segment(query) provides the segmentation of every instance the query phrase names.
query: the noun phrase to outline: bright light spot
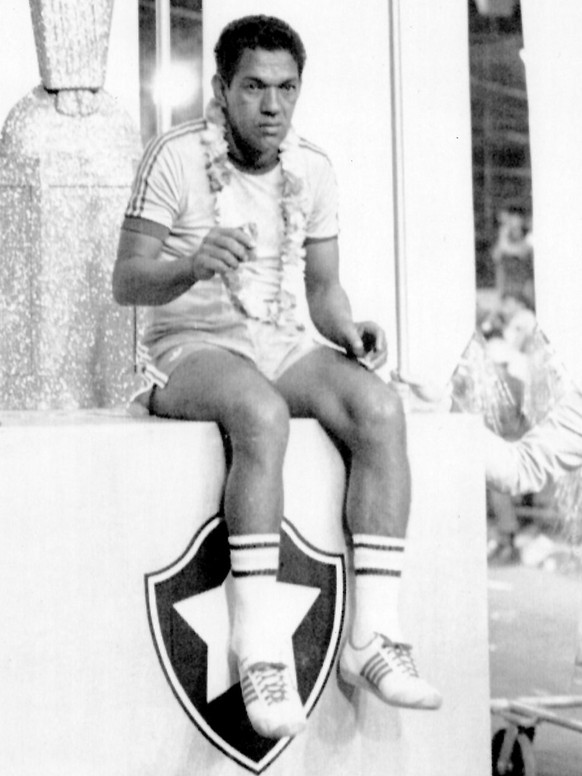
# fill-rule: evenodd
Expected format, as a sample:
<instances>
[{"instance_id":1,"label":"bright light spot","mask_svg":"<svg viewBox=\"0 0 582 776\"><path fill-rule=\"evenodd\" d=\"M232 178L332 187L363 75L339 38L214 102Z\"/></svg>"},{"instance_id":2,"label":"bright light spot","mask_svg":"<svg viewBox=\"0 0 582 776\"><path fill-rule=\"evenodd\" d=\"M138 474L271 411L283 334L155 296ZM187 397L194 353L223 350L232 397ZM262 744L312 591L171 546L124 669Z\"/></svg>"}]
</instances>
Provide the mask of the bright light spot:
<instances>
[{"instance_id":1,"label":"bright light spot","mask_svg":"<svg viewBox=\"0 0 582 776\"><path fill-rule=\"evenodd\" d=\"M177 108L195 100L198 92L200 79L198 71L192 64L180 63L173 63L166 68L155 73L152 82L152 94L154 101L157 105L164 104L173 108Z\"/></svg>"}]
</instances>

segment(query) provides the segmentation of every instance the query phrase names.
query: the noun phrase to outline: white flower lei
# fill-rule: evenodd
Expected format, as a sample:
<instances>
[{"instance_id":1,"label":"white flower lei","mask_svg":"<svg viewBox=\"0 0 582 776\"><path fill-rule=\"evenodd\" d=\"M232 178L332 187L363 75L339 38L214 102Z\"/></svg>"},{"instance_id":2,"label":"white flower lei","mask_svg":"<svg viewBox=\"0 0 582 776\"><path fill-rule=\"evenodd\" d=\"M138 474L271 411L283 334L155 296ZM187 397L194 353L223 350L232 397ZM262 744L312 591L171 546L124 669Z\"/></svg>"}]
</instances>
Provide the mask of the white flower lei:
<instances>
[{"instance_id":1,"label":"white flower lei","mask_svg":"<svg viewBox=\"0 0 582 776\"><path fill-rule=\"evenodd\" d=\"M248 284L244 284L239 270L228 273L224 282L234 305L247 314L277 324L282 324L296 305L296 293L302 280L303 271L302 260L305 255L304 243L306 230L306 215L303 195L304 185L304 168L299 146L299 138L291 128L280 148L280 160L283 179L281 195L279 202L284 230L279 256L281 277L277 297L268 301L256 298ZM207 126L201 136L206 158L206 170L211 191L214 196L214 218L217 225L221 224L221 193L230 183L234 168L228 157L228 146L225 136L225 117L222 109L215 100L211 100L206 112Z\"/></svg>"}]
</instances>

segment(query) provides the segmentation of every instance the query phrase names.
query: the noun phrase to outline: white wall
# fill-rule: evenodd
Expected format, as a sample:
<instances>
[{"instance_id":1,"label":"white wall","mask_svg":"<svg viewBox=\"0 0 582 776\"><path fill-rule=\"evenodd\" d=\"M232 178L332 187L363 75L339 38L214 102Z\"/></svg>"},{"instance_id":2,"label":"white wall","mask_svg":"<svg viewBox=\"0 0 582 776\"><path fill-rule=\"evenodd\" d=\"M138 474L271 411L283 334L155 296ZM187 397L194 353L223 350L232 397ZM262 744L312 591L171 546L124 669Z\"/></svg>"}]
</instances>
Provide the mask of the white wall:
<instances>
[{"instance_id":1,"label":"white wall","mask_svg":"<svg viewBox=\"0 0 582 776\"><path fill-rule=\"evenodd\" d=\"M28 2L24 0L2 0L2 22L0 26L0 127L4 122L7 114L18 101L40 82L33 32ZM114 5L106 82L105 87L110 93L119 98L121 103L137 123L139 119L138 0L116 0Z\"/></svg>"},{"instance_id":2,"label":"white wall","mask_svg":"<svg viewBox=\"0 0 582 776\"><path fill-rule=\"evenodd\" d=\"M2 7L2 23L0 27L0 72L1 76L0 103L0 124L3 124L7 114L16 102L40 82L39 74L28 2L21 0L4 0Z\"/></svg>"},{"instance_id":3,"label":"white wall","mask_svg":"<svg viewBox=\"0 0 582 776\"><path fill-rule=\"evenodd\" d=\"M582 176L582 49L580 42L582 31L582 4L577 0L561 0L558 13L553 0L522 0L526 72L530 118L530 136L532 167L533 221L536 303L539 322L573 376L582 384L582 350L580 346L582 326Z\"/></svg>"},{"instance_id":4,"label":"white wall","mask_svg":"<svg viewBox=\"0 0 582 776\"><path fill-rule=\"evenodd\" d=\"M115 0L113 12L111 33L105 89L110 93L115 96L130 114L138 127L140 122L139 88L139 9L138 0Z\"/></svg>"},{"instance_id":5,"label":"white wall","mask_svg":"<svg viewBox=\"0 0 582 776\"><path fill-rule=\"evenodd\" d=\"M412 2L400 0L402 40L404 178L404 199L408 288L408 314L410 334L410 366L413 371L426 372L446 381L474 330L476 295L472 185L472 160L467 3L456 0L440 0L436 2Z\"/></svg>"},{"instance_id":6,"label":"white wall","mask_svg":"<svg viewBox=\"0 0 582 776\"><path fill-rule=\"evenodd\" d=\"M1 726L0 771L4 776L244 776L253 772L235 764L201 734L176 700L159 664L148 623L143 577L173 564L220 502L224 463L221 438L214 424L165 421L139 422L113 415L84 413L52 417L31 412L22 418L1 414L0 454L3 476L3 531L0 546L0 608L4 616L0 646ZM484 475L475 439L479 421L464 415L413 414L408 428L413 483L423 483L414 494L403 583L402 622L413 641L420 672L444 694L443 708L435 713L392 709L365 691L350 692L333 668L305 731L264 772L271 776L486 776L491 773L486 586ZM313 549L336 555L345 549L340 522L344 477L340 456L314 420L293 420L284 473L286 516ZM31 489L29 472L40 473Z\"/></svg>"}]
</instances>

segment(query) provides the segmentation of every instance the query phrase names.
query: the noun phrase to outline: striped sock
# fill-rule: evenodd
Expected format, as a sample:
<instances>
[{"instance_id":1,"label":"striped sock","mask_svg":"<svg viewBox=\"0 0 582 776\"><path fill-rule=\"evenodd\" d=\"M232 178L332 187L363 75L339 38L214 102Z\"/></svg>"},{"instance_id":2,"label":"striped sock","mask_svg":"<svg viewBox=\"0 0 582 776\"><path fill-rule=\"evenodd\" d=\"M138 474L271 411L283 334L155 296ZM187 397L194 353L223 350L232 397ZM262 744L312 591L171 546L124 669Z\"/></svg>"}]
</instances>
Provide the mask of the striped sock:
<instances>
[{"instance_id":1,"label":"striped sock","mask_svg":"<svg viewBox=\"0 0 582 776\"><path fill-rule=\"evenodd\" d=\"M260 603L270 598L270 592L275 582L279 564L279 534L246 534L229 536L229 543L234 601L234 618L231 637L231 647L240 659L250 653L255 654L262 649L269 626L265 620L266 610Z\"/></svg>"},{"instance_id":2,"label":"striped sock","mask_svg":"<svg viewBox=\"0 0 582 776\"><path fill-rule=\"evenodd\" d=\"M364 534L353 534L355 585L355 606L350 639L354 647L362 647L370 642L375 633L379 633L396 642L403 642L398 609L401 577L406 543L406 539Z\"/></svg>"}]
</instances>

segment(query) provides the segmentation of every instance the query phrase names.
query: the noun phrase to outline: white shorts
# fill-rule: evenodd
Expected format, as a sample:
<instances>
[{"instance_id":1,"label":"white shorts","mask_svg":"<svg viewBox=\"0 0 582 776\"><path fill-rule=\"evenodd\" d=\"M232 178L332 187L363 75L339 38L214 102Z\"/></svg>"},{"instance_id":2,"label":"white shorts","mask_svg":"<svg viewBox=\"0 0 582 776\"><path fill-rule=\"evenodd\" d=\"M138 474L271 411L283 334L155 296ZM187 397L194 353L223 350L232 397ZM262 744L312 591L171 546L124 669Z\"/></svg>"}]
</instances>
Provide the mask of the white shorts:
<instances>
[{"instance_id":1,"label":"white shorts","mask_svg":"<svg viewBox=\"0 0 582 776\"><path fill-rule=\"evenodd\" d=\"M304 356L323 345L317 343L306 331L293 326L282 327L253 319L246 319L243 323L218 331L189 330L169 335L146 347L138 346L137 364L141 379L141 385L130 401L147 408L154 386L165 387L174 369L195 351L218 348L241 356L252 362L267 379L273 382L280 378L284 372Z\"/></svg>"}]
</instances>

